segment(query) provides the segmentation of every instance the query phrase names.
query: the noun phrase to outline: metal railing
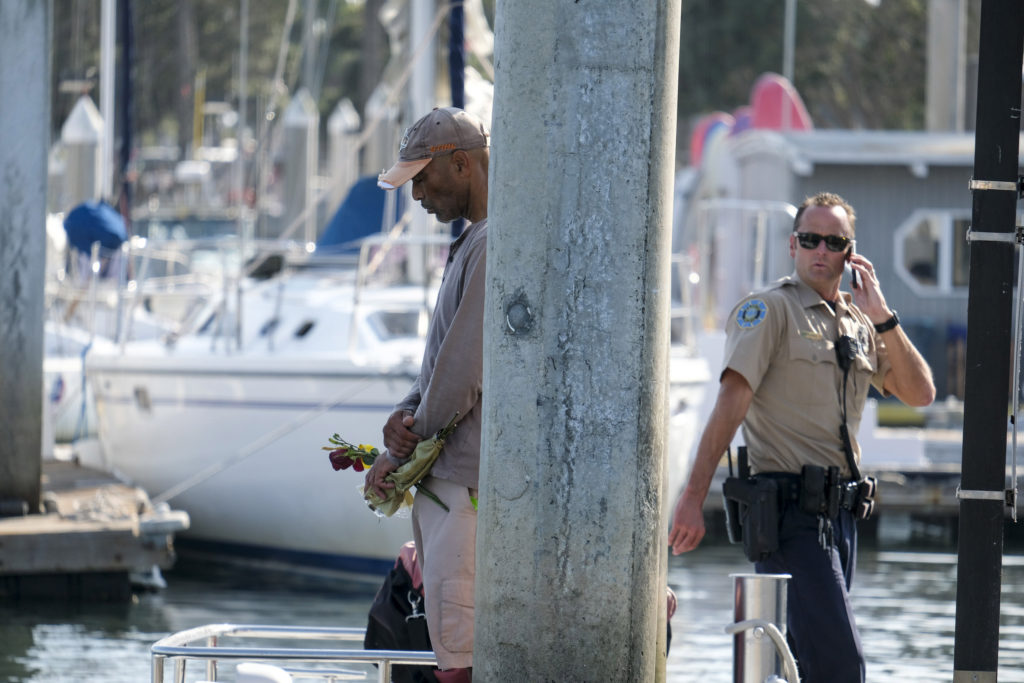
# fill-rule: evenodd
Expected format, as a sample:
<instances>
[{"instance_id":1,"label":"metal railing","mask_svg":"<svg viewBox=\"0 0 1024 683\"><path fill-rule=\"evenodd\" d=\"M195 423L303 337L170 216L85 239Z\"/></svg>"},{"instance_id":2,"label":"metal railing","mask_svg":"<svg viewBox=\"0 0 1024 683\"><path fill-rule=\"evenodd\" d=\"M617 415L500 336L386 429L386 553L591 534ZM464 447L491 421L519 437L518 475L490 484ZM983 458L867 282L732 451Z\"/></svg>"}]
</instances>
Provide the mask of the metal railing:
<instances>
[{"instance_id":1,"label":"metal railing","mask_svg":"<svg viewBox=\"0 0 1024 683\"><path fill-rule=\"evenodd\" d=\"M382 683L390 682L393 666L401 665L436 666L435 653L427 651L366 650L361 647L366 631L358 628L217 624L210 624L174 633L154 643L151 648L152 683L184 683L187 661L203 661L205 681L217 681L218 665L224 663L260 662L273 664L298 677L323 679L328 681L351 680L376 680ZM359 649L255 647L223 646L220 639L231 638L351 642L359 643ZM377 665L376 675L371 671L337 668L341 664ZM174 664L172 679L164 678L167 663ZM297 668L298 664L317 664L317 668Z\"/></svg>"},{"instance_id":2,"label":"metal railing","mask_svg":"<svg viewBox=\"0 0 1024 683\"><path fill-rule=\"evenodd\" d=\"M799 683L800 679L795 659L786 642L787 602L789 574L760 574L739 573L730 575L734 584L734 623L726 627L726 632L734 635L733 664L733 683Z\"/></svg>"}]
</instances>

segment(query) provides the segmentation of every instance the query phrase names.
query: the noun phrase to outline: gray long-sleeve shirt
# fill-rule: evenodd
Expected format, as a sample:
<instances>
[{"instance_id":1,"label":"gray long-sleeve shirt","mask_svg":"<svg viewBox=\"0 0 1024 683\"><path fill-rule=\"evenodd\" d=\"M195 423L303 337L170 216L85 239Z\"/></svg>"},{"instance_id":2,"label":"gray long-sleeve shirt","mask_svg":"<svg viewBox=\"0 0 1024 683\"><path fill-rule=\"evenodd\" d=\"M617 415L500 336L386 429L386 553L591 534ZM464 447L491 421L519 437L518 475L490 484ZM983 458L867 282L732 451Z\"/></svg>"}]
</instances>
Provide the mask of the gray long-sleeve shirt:
<instances>
[{"instance_id":1,"label":"gray long-sleeve shirt","mask_svg":"<svg viewBox=\"0 0 1024 683\"><path fill-rule=\"evenodd\" d=\"M458 425L447 441L432 469L432 475L472 488L478 488L480 457L481 423L483 319L485 291L486 234L487 223L486 219L468 226L453 244L428 331L421 370L409 393L395 408L413 412L415 422L411 429L425 438L432 436L458 412Z\"/></svg>"}]
</instances>

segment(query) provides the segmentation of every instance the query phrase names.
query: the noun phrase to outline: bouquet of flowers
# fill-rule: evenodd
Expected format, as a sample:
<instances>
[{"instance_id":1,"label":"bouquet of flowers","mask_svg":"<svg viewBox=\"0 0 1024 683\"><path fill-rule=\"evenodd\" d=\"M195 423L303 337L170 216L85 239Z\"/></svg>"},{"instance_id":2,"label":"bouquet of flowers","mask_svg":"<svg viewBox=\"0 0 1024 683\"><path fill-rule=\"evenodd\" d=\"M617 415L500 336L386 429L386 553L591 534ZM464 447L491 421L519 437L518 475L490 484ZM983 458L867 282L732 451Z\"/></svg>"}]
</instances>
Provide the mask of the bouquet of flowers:
<instances>
[{"instance_id":1,"label":"bouquet of flowers","mask_svg":"<svg viewBox=\"0 0 1024 683\"><path fill-rule=\"evenodd\" d=\"M328 449L330 462L335 471L352 468L357 472L361 472L369 468L380 454L377 448L366 444L354 445L346 441L336 433L328 440L331 445L323 447L323 451Z\"/></svg>"},{"instance_id":2,"label":"bouquet of flowers","mask_svg":"<svg viewBox=\"0 0 1024 683\"><path fill-rule=\"evenodd\" d=\"M412 505L413 499L411 488L416 485L417 490L430 498L446 510L450 510L439 498L420 483L429 473L447 438L456 426L457 412L446 426L439 430L433 437L421 441L407 461L387 476L385 480L395 484L382 499L375 491L363 488L363 495L370 508L389 517L403 507ZM342 439L337 433L329 439L331 445L322 449L330 451L330 461L335 471L351 467L358 473L371 466L380 454L378 449L364 444L356 446Z\"/></svg>"},{"instance_id":3,"label":"bouquet of flowers","mask_svg":"<svg viewBox=\"0 0 1024 683\"><path fill-rule=\"evenodd\" d=\"M370 468L380 455L380 451L375 447L365 444L356 445L348 442L336 433L330 437L328 446L324 446L323 450L330 451L329 456L330 463L335 471L351 468L357 472L362 472ZM379 496L361 487L360 489L370 508L381 512L387 516L391 516L403 507L411 507L413 503L413 495L407 488L400 497L396 489L389 489L388 498L384 501L379 501ZM375 505L375 501L380 503Z\"/></svg>"}]
</instances>

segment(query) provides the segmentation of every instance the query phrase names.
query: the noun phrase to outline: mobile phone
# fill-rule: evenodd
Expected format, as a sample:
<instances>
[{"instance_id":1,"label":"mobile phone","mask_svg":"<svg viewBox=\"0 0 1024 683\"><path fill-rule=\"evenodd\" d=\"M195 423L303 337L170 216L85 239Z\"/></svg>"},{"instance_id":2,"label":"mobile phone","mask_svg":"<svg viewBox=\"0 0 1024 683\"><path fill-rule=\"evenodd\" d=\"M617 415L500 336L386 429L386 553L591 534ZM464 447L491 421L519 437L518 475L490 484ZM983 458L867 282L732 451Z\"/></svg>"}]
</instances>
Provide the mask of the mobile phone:
<instances>
[{"instance_id":1,"label":"mobile phone","mask_svg":"<svg viewBox=\"0 0 1024 683\"><path fill-rule=\"evenodd\" d=\"M855 289L859 288L859 284L857 271L849 264L854 249L851 245L851 249L847 252L845 268L850 272L851 278L851 287Z\"/></svg>"}]
</instances>

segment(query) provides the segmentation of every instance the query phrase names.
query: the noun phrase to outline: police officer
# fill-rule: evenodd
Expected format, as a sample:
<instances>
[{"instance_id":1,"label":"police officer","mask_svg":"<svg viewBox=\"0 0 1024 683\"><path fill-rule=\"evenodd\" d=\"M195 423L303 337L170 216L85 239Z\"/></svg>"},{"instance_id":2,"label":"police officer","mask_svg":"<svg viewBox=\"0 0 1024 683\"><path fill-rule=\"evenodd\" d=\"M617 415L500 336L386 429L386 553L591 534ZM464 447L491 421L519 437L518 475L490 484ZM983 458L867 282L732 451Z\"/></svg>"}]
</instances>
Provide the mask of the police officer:
<instances>
[{"instance_id":1,"label":"police officer","mask_svg":"<svg viewBox=\"0 0 1024 683\"><path fill-rule=\"evenodd\" d=\"M856 490L860 450L855 438L870 385L913 406L927 406L934 400L935 391L930 369L901 328L896 313L887 306L870 261L854 251L855 210L837 194L822 193L805 200L797 212L789 244L796 272L741 300L727 321L727 340L718 396L700 441L691 473L674 511L669 541L675 555L695 549L705 534L702 507L719 461L741 423L753 475L778 480L780 495L779 542L755 563L756 572L792 574L788 590L788 636L805 682L864 682L864 657L849 598L856 556L856 498L838 494ZM838 290L846 263L855 277L852 295ZM818 496L819 510L807 511L807 499ZM830 470L838 481L824 484Z\"/></svg>"}]
</instances>

